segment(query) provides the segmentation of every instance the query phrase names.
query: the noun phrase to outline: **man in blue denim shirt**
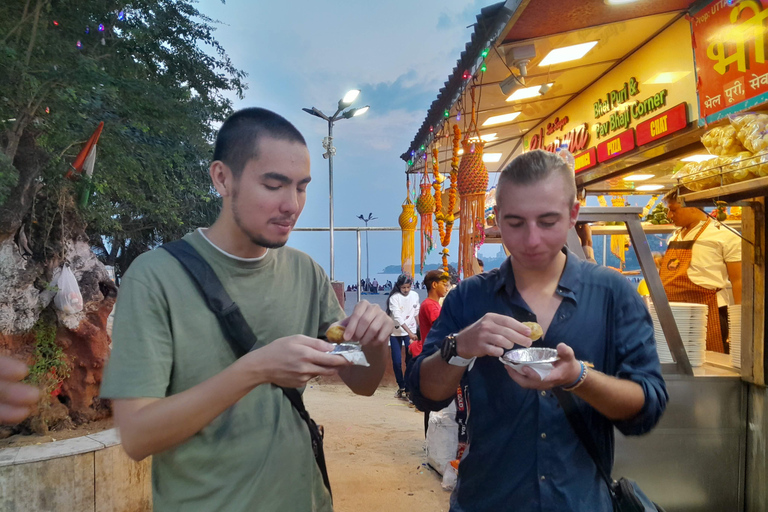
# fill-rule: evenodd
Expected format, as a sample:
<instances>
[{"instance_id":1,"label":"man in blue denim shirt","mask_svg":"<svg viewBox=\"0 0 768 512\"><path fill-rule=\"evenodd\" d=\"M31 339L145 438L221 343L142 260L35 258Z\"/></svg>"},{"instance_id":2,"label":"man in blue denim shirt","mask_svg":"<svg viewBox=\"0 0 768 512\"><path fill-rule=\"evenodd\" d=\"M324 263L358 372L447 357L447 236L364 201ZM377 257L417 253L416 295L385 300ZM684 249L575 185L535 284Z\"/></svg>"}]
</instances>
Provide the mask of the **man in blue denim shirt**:
<instances>
[{"instance_id":1,"label":"man in blue denim shirt","mask_svg":"<svg viewBox=\"0 0 768 512\"><path fill-rule=\"evenodd\" d=\"M612 507L608 490L551 391L558 386L574 393L581 413L598 444L606 466L613 465L613 426L627 436L648 433L660 419L668 398L655 348L651 318L641 300L620 273L580 260L564 247L569 229L575 225L579 212L573 173L558 156L535 150L518 157L502 172L497 189L496 215L503 241L512 256L498 269L466 280L446 297L440 316L434 324L410 376L412 399L421 410L439 410L450 402L464 373L470 384L469 449L460 465L458 483L451 500L451 512L514 510L518 512L611 512ZM559 358L550 374L543 379L527 366L522 375L501 363L497 357L516 346L556 347ZM541 325L545 336L532 343L530 329L520 322L534 321Z\"/></svg>"}]
</instances>

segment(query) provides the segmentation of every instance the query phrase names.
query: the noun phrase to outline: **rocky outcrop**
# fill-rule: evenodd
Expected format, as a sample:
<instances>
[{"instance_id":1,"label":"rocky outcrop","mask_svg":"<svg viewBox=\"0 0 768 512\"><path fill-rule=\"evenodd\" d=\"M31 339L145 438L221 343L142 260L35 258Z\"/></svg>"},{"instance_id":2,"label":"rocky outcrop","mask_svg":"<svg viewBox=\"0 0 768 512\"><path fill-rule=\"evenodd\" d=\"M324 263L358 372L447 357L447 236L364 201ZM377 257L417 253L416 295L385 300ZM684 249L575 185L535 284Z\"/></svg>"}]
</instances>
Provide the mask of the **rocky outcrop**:
<instances>
[{"instance_id":1,"label":"rocky outcrop","mask_svg":"<svg viewBox=\"0 0 768 512\"><path fill-rule=\"evenodd\" d=\"M109 405L97 398L104 368L109 355L111 341L107 329L108 318L115 302L117 290L103 266L91 251L87 243L77 240L68 240L65 244L65 257L78 282L84 305L82 312L66 314L56 310L54 315L49 312L48 316L56 321L56 342L63 350L71 369L71 374L51 398L56 410L60 402L67 407L69 419L76 424L105 417L110 414ZM13 238L0 242L0 353L21 359L31 365L34 361L36 339L32 329L44 311L55 310L52 302L56 292L55 284L51 284L58 262L53 263L53 269L22 257Z\"/></svg>"}]
</instances>

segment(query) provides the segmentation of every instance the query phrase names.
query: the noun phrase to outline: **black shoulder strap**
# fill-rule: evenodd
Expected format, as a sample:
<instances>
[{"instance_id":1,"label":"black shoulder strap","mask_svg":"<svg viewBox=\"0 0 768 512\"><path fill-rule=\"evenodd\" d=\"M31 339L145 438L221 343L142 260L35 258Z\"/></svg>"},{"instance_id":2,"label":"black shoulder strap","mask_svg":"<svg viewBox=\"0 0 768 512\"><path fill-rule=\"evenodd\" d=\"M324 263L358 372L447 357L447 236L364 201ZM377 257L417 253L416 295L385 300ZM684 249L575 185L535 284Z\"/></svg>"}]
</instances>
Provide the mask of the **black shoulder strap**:
<instances>
[{"instance_id":1,"label":"black shoulder strap","mask_svg":"<svg viewBox=\"0 0 768 512\"><path fill-rule=\"evenodd\" d=\"M243 316L239 307L229 296L220 280L211 267L189 243L184 240L178 240L160 246L178 260L196 285L211 311L215 314L235 354L239 358L253 349L258 342L257 338ZM326 487L331 492L330 484L324 457L322 443L322 434L316 424L309 415L305 407L300 393L296 389L279 387L308 426L316 459Z\"/></svg>"},{"instance_id":2,"label":"black shoulder strap","mask_svg":"<svg viewBox=\"0 0 768 512\"><path fill-rule=\"evenodd\" d=\"M610 491L613 492L615 483L604 467L600 457L597 445L577 407L576 402L572 395L558 387L552 389L565 413L570 424L594 462L602 479L606 482Z\"/></svg>"}]
</instances>

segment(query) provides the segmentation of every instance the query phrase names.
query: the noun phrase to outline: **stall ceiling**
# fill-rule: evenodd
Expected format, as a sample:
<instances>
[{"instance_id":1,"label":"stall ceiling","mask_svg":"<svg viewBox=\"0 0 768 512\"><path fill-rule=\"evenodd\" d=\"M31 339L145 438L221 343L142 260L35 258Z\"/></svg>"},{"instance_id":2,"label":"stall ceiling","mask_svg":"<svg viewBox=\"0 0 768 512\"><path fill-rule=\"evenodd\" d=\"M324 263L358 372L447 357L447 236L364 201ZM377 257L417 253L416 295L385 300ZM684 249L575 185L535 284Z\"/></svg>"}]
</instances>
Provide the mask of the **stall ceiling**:
<instances>
[{"instance_id":1,"label":"stall ceiling","mask_svg":"<svg viewBox=\"0 0 768 512\"><path fill-rule=\"evenodd\" d=\"M532 39L567 32L659 14L685 10L690 6L690 0L647 0L620 5L609 6L602 0L570 0L550 1L534 0L527 6L513 26L504 37L503 43Z\"/></svg>"},{"instance_id":2,"label":"stall ceiling","mask_svg":"<svg viewBox=\"0 0 768 512\"><path fill-rule=\"evenodd\" d=\"M478 82L475 95L478 101L477 126L481 135L496 134L496 140L486 143L485 153L503 153L499 162L485 162L489 172L499 172L520 147L523 135L543 120L557 113L574 97L627 57L680 16L680 12L669 12L555 33L500 45L492 49L486 60L487 70ZM511 57L513 49L523 45L534 45L536 56L529 61L527 75L524 79L526 87L537 87L547 83L554 84L546 94L532 98L509 102L499 84L518 69L514 67ZM542 67L538 65L552 49L583 43L597 40L596 45L581 59L560 64ZM504 39L507 42L512 34L522 33L521 23L535 23L542 32L549 27L561 28L560 18L555 24L538 19L540 7L550 5L546 2L532 0ZM469 94L465 92L461 105L455 103L451 111L450 124L456 122L456 114L461 110L460 126L468 124L471 105ZM520 112L515 119L507 123L490 126L482 126L491 116ZM444 164L450 160L451 146L447 135L440 145L440 160ZM580 15L566 16L565 27L578 26L582 19ZM599 3L605 11L612 9L601 1L586 1L591 13L597 8L593 4ZM422 159L414 166L413 171L422 172L426 161ZM657 7L661 4L677 6L686 2L649 2ZM615 14L594 16L597 21L616 18ZM533 28L524 28L526 34L536 34ZM528 10L536 10L537 14L526 17ZM564 2L569 5L581 2ZM551 2L558 7L561 2ZM624 13L636 11L623 9Z\"/></svg>"}]
</instances>

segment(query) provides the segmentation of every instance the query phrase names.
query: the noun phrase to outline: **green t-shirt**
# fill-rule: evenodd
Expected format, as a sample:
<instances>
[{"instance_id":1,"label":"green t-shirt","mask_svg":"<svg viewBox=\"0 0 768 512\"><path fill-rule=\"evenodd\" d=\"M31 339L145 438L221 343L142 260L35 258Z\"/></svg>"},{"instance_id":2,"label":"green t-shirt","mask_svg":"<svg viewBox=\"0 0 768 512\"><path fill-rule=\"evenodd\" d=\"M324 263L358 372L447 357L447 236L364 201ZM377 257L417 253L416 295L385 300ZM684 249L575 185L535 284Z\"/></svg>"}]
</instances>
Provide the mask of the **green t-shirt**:
<instances>
[{"instance_id":1,"label":"green t-shirt","mask_svg":"<svg viewBox=\"0 0 768 512\"><path fill-rule=\"evenodd\" d=\"M333 510L313 455L308 428L279 388L272 385L260 385L182 445L154 455L152 480L155 511L301 512ZM236 360L217 320L180 264L165 250L153 250L135 259L120 286L113 327L113 347L100 392L104 398L161 398L187 390L224 370ZM260 343L266 344L285 336L299 334L318 337L330 324L345 317L324 271L306 254L287 247L269 250L261 260L243 260L227 255L207 241L198 231L184 237L209 263L234 301L238 304Z\"/></svg>"}]
</instances>

